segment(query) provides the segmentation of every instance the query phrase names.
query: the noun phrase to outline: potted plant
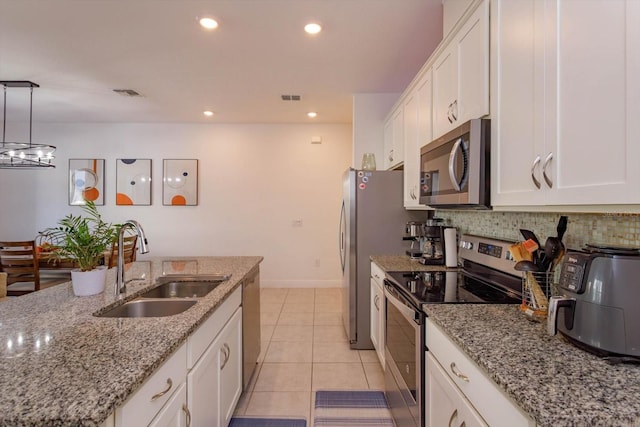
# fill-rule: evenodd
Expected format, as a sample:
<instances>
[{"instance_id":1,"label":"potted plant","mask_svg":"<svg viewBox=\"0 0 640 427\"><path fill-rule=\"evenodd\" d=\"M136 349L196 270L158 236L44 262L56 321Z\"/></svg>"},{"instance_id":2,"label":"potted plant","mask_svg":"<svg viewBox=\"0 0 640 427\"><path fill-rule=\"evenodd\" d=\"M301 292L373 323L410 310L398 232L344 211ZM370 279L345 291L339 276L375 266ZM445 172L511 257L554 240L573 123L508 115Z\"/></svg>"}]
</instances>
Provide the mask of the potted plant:
<instances>
[{"instance_id":1,"label":"potted plant","mask_svg":"<svg viewBox=\"0 0 640 427\"><path fill-rule=\"evenodd\" d=\"M69 214L58 222L58 226L45 229L41 234L55 246L55 250L49 253L51 258L58 261L72 260L79 268L71 271L73 288L75 295L80 296L93 295L103 292L106 280L106 267L100 265L103 259L105 251L109 249L118 235L119 225L104 222L93 201L88 201L82 207L86 216Z\"/></svg>"}]
</instances>

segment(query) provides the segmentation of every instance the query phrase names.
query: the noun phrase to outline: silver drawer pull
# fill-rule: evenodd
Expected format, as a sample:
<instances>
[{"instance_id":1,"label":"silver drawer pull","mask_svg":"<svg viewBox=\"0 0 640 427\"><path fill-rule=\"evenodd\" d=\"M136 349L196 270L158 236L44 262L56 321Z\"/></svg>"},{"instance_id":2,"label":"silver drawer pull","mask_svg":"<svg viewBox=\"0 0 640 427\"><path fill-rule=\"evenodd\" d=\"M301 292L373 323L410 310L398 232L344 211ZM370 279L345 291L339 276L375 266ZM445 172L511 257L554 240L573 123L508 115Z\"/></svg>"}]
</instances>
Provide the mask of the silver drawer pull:
<instances>
[{"instance_id":1,"label":"silver drawer pull","mask_svg":"<svg viewBox=\"0 0 640 427\"><path fill-rule=\"evenodd\" d=\"M457 376L459 378L466 382L469 382L469 380L468 376L465 375L458 371L456 366L454 362L453 361L450 365L450 368L453 374Z\"/></svg>"},{"instance_id":2,"label":"silver drawer pull","mask_svg":"<svg viewBox=\"0 0 640 427\"><path fill-rule=\"evenodd\" d=\"M381 310L380 309L379 304L379 295L375 295L374 300L374 305L377 311Z\"/></svg>"},{"instance_id":3,"label":"silver drawer pull","mask_svg":"<svg viewBox=\"0 0 640 427\"><path fill-rule=\"evenodd\" d=\"M531 177L533 181L536 188L540 189L541 185L540 181L536 178L535 174L535 170L539 164L541 160L541 156L537 156L532 165L531 170Z\"/></svg>"},{"instance_id":4,"label":"silver drawer pull","mask_svg":"<svg viewBox=\"0 0 640 427\"><path fill-rule=\"evenodd\" d=\"M163 396L169 392L171 390L173 383L170 377L167 380L167 388L164 390L156 394L151 397L151 401L153 401Z\"/></svg>"},{"instance_id":5,"label":"silver drawer pull","mask_svg":"<svg viewBox=\"0 0 640 427\"><path fill-rule=\"evenodd\" d=\"M457 409L455 409L451 415L448 425L450 427L451 427L454 420L457 416Z\"/></svg>"},{"instance_id":6,"label":"silver drawer pull","mask_svg":"<svg viewBox=\"0 0 640 427\"><path fill-rule=\"evenodd\" d=\"M189 410L186 404L183 404L182 409L186 416L186 427L190 427L191 425L191 415Z\"/></svg>"},{"instance_id":7,"label":"silver drawer pull","mask_svg":"<svg viewBox=\"0 0 640 427\"><path fill-rule=\"evenodd\" d=\"M544 162L542 170L543 172L543 177L545 181L550 188L553 188L553 181L548 177L547 172L547 168L549 164L553 158L553 153L549 153Z\"/></svg>"},{"instance_id":8,"label":"silver drawer pull","mask_svg":"<svg viewBox=\"0 0 640 427\"><path fill-rule=\"evenodd\" d=\"M223 370L227 363L230 357L230 348L228 344L226 343L224 343L223 348L222 350L224 355L224 359L222 364L220 368L220 370Z\"/></svg>"}]
</instances>

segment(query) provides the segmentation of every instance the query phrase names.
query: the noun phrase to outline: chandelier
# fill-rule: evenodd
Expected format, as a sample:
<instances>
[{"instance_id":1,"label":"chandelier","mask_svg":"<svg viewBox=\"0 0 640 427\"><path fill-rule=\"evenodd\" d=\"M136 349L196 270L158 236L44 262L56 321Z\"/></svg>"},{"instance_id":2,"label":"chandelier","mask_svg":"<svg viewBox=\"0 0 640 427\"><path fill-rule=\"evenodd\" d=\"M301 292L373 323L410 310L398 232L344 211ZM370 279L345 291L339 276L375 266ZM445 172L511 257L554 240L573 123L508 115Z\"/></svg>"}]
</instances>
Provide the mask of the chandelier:
<instances>
[{"instance_id":1,"label":"chandelier","mask_svg":"<svg viewBox=\"0 0 640 427\"><path fill-rule=\"evenodd\" d=\"M39 87L38 84L28 81L0 81L0 85L4 87L3 121L2 141L0 144L0 169L21 168L52 168L56 166L52 162L54 158L55 146L32 143L32 124L33 88ZM29 129L29 137L28 142L12 142L6 141L7 90L7 88L30 88Z\"/></svg>"}]
</instances>

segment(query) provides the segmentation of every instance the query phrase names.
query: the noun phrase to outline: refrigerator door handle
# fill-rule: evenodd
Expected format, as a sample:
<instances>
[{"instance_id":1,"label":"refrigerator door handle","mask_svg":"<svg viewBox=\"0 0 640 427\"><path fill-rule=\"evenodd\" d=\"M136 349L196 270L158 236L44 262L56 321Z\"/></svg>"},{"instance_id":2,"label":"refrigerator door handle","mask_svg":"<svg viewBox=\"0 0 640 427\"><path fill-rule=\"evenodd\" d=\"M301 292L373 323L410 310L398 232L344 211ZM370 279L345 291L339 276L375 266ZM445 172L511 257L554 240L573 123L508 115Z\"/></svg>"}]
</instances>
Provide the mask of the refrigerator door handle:
<instances>
[{"instance_id":1,"label":"refrigerator door handle","mask_svg":"<svg viewBox=\"0 0 640 427\"><path fill-rule=\"evenodd\" d=\"M345 232L344 228L346 224L345 211L345 203L343 199L340 216L339 237L339 242L340 258L342 271L344 274L345 268L346 259L345 246Z\"/></svg>"}]
</instances>

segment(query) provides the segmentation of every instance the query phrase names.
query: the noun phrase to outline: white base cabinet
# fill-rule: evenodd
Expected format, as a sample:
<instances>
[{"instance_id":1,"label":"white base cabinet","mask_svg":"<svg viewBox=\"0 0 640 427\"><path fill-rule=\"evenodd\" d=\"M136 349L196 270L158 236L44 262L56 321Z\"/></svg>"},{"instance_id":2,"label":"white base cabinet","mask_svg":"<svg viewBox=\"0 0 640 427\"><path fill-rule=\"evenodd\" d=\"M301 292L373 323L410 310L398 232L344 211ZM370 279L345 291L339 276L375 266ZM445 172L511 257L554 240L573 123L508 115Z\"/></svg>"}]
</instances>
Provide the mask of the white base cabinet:
<instances>
[{"instance_id":1,"label":"white base cabinet","mask_svg":"<svg viewBox=\"0 0 640 427\"><path fill-rule=\"evenodd\" d=\"M372 262L371 265L371 283L370 296L371 300L370 315L370 333L371 339L383 369L385 365L385 304L384 287L383 283L385 275L381 268Z\"/></svg>"},{"instance_id":2,"label":"white base cabinet","mask_svg":"<svg viewBox=\"0 0 640 427\"><path fill-rule=\"evenodd\" d=\"M183 382L175 392L159 413L154 419L150 425L150 427L191 427L191 418L187 403L187 393L186 386Z\"/></svg>"}]
</instances>

